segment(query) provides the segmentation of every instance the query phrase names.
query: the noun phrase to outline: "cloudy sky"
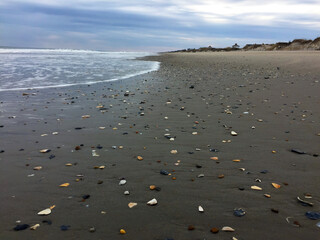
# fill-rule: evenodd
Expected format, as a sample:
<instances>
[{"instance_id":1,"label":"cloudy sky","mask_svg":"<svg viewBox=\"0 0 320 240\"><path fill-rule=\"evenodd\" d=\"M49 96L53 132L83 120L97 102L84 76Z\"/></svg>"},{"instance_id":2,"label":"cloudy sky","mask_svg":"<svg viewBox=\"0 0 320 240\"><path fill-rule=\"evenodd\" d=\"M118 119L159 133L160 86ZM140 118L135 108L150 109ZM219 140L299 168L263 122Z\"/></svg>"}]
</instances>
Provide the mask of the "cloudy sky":
<instances>
[{"instance_id":1,"label":"cloudy sky","mask_svg":"<svg viewBox=\"0 0 320 240\"><path fill-rule=\"evenodd\" d=\"M270 0L264 1L240 0L104 0L0 0L0 46L27 47L85 49L117 51L163 51L206 46L221 47L229 46L237 42L241 46L247 43L271 43L281 41L288 41L298 38L314 39L320 35L320 0L286 0L278 1Z\"/></svg>"}]
</instances>

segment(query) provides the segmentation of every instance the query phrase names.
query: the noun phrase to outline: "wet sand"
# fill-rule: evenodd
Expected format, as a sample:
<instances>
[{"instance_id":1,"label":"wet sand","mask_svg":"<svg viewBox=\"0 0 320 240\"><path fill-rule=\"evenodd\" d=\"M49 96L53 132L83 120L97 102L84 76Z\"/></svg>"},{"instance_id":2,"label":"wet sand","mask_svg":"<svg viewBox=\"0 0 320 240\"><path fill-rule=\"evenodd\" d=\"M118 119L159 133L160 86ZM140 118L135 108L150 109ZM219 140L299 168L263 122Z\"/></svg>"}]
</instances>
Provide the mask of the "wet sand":
<instances>
[{"instance_id":1,"label":"wet sand","mask_svg":"<svg viewBox=\"0 0 320 240\"><path fill-rule=\"evenodd\" d=\"M140 239L173 240L233 239L319 239L320 229L316 225L320 220L310 220L304 215L308 211L319 212L320 204L320 157L318 157L320 144L320 82L320 52L232 52L228 53L194 53L164 54L146 59L161 61L161 70L121 81L66 88L5 92L0 92L0 181L1 187L0 202L0 239ZM36 230L13 231L17 224L40 225ZM37 216L38 212L55 204L49 216ZM245 216L238 217L233 214L234 208L243 208L246 212ZM315 205L305 207L296 200L297 196ZM155 197L159 203L155 206L147 206L147 202ZM235 232L221 232L223 226L233 227ZM290 149L300 149L308 154L293 153ZM216 235L209 231L214 227L221 229ZM130 209L128 202L134 202L139 205ZM149 189L149 185L157 185L159 191ZM119 181L124 178L128 182L119 187ZM66 232L60 229L61 225L70 226ZM51 149L49 153L39 153L40 149ZM261 187L261 191L250 189L253 185ZM166 170L170 175L161 175L160 170ZM280 189L273 188L272 183L280 184ZM198 212L198 206L204 207L204 213ZM58 187L64 183L70 183L69 187ZM120 229L125 229L126 235L119 234ZM93 149L100 156L92 156ZM32 170L37 166L41 166L42 170ZM230 131L235 131L238 135L232 136ZM177 150L177 154L170 154L171 150ZM123 195L126 190L130 191L130 195ZM137 156L142 156L144 160L137 160ZM191 224L195 230L187 230ZM81 117L90 114L90 119ZM94 169L103 165L105 169ZM271 194L270 199L263 194ZM89 231L94 226L95 232Z\"/></svg>"}]
</instances>

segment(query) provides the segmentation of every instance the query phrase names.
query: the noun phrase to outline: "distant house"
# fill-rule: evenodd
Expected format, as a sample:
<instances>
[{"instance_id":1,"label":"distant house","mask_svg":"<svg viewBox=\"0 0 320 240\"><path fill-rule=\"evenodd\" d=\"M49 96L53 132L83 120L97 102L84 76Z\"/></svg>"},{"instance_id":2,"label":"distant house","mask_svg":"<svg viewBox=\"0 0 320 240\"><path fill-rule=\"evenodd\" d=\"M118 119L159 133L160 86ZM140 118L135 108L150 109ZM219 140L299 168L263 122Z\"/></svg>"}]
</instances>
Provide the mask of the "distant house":
<instances>
[{"instance_id":1,"label":"distant house","mask_svg":"<svg viewBox=\"0 0 320 240\"><path fill-rule=\"evenodd\" d=\"M241 47L236 43L232 46L233 49L237 49Z\"/></svg>"}]
</instances>

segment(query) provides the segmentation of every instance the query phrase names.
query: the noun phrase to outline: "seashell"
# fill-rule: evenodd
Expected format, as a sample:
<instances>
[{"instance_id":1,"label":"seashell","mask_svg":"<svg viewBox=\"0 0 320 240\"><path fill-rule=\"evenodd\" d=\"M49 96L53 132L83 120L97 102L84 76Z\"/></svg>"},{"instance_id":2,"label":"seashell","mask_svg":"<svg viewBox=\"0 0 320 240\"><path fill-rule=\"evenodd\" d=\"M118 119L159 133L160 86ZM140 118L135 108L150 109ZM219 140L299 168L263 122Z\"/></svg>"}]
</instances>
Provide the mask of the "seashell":
<instances>
[{"instance_id":1,"label":"seashell","mask_svg":"<svg viewBox=\"0 0 320 240\"><path fill-rule=\"evenodd\" d=\"M41 170L42 168L42 166L37 166L32 169L34 170Z\"/></svg>"},{"instance_id":2,"label":"seashell","mask_svg":"<svg viewBox=\"0 0 320 240\"><path fill-rule=\"evenodd\" d=\"M251 186L251 189L256 190L262 191L261 190L263 189L257 186Z\"/></svg>"},{"instance_id":3,"label":"seashell","mask_svg":"<svg viewBox=\"0 0 320 240\"><path fill-rule=\"evenodd\" d=\"M305 213L306 217L312 220L316 220L320 219L320 212L313 212L309 211Z\"/></svg>"},{"instance_id":4,"label":"seashell","mask_svg":"<svg viewBox=\"0 0 320 240\"><path fill-rule=\"evenodd\" d=\"M310 202L303 200L302 200L298 195L297 200L304 205L313 206L314 204Z\"/></svg>"},{"instance_id":5,"label":"seashell","mask_svg":"<svg viewBox=\"0 0 320 240\"><path fill-rule=\"evenodd\" d=\"M68 163L66 164L64 165L66 166L72 166L72 163Z\"/></svg>"},{"instance_id":6,"label":"seashell","mask_svg":"<svg viewBox=\"0 0 320 240\"><path fill-rule=\"evenodd\" d=\"M204 212L204 210L202 206L198 206L198 211L202 213Z\"/></svg>"},{"instance_id":7,"label":"seashell","mask_svg":"<svg viewBox=\"0 0 320 240\"><path fill-rule=\"evenodd\" d=\"M125 181L124 179L120 181L119 183L120 187L121 185L125 185L126 183L126 179Z\"/></svg>"},{"instance_id":8,"label":"seashell","mask_svg":"<svg viewBox=\"0 0 320 240\"><path fill-rule=\"evenodd\" d=\"M143 160L143 157L139 156L137 156L137 158L139 161Z\"/></svg>"},{"instance_id":9,"label":"seashell","mask_svg":"<svg viewBox=\"0 0 320 240\"><path fill-rule=\"evenodd\" d=\"M125 191L124 194L125 195L129 195L131 193L129 191Z\"/></svg>"},{"instance_id":10,"label":"seashell","mask_svg":"<svg viewBox=\"0 0 320 240\"><path fill-rule=\"evenodd\" d=\"M232 240L238 240L236 237L232 237Z\"/></svg>"},{"instance_id":11,"label":"seashell","mask_svg":"<svg viewBox=\"0 0 320 240\"><path fill-rule=\"evenodd\" d=\"M237 136L239 134L237 132L233 131L232 131L229 133L233 136Z\"/></svg>"},{"instance_id":12,"label":"seashell","mask_svg":"<svg viewBox=\"0 0 320 240\"><path fill-rule=\"evenodd\" d=\"M104 167L106 166L100 166L97 168L102 169L106 168Z\"/></svg>"},{"instance_id":13,"label":"seashell","mask_svg":"<svg viewBox=\"0 0 320 240\"><path fill-rule=\"evenodd\" d=\"M66 183L59 185L59 187L67 187L71 184L69 183Z\"/></svg>"},{"instance_id":14,"label":"seashell","mask_svg":"<svg viewBox=\"0 0 320 240\"><path fill-rule=\"evenodd\" d=\"M106 128L104 127L99 127L100 130L104 130Z\"/></svg>"},{"instance_id":15,"label":"seashell","mask_svg":"<svg viewBox=\"0 0 320 240\"><path fill-rule=\"evenodd\" d=\"M92 117L89 115L83 115L82 118L84 119Z\"/></svg>"},{"instance_id":16,"label":"seashell","mask_svg":"<svg viewBox=\"0 0 320 240\"><path fill-rule=\"evenodd\" d=\"M137 203L132 202L131 201L128 205L129 208L133 208L133 207L137 206Z\"/></svg>"},{"instance_id":17,"label":"seashell","mask_svg":"<svg viewBox=\"0 0 320 240\"><path fill-rule=\"evenodd\" d=\"M58 132L52 132L52 135L58 135Z\"/></svg>"},{"instance_id":18,"label":"seashell","mask_svg":"<svg viewBox=\"0 0 320 240\"><path fill-rule=\"evenodd\" d=\"M235 159L231 161L235 162L240 162L242 160L238 159Z\"/></svg>"},{"instance_id":19,"label":"seashell","mask_svg":"<svg viewBox=\"0 0 320 240\"><path fill-rule=\"evenodd\" d=\"M214 227L212 228L211 228L210 232L213 233L218 233L219 231L219 229Z\"/></svg>"},{"instance_id":20,"label":"seashell","mask_svg":"<svg viewBox=\"0 0 320 240\"><path fill-rule=\"evenodd\" d=\"M157 200L155 198L147 202L148 205L152 206L157 204Z\"/></svg>"},{"instance_id":21,"label":"seashell","mask_svg":"<svg viewBox=\"0 0 320 240\"><path fill-rule=\"evenodd\" d=\"M271 198L271 195L269 194L265 194L263 195L267 198Z\"/></svg>"},{"instance_id":22,"label":"seashell","mask_svg":"<svg viewBox=\"0 0 320 240\"><path fill-rule=\"evenodd\" d=\"M281 186L280 185L276 183L272 183L273 187L277 189L279 189Z\"/></svg>"},{"instance_id":23,"label":"seashell","mask_svg":"<svg viewBox=\"0 0 320 240\"><path fill-rule=\"evenodd\" d=\"M198 135L198 132L192 132L192 135Z\"/></svg>"},{"instance_id":24,"label":"seashell","mask_svg":"<svg viewBox=\"0 0 320 240\"><path fill-rule=\"evenodd\" d=\"M150 185L149 189L150 187L150 190L155 190L156 186L154 185Z\"/></svg>"},{"instance_id":25,"label":"seashell","mask_svg":"<svg viewBox=\"0 0 320 240\"><path fill-rule=\"evenodd\" d=\"M239 170L244 171L245 171L245 168L239 168Z\"/></svg>"},{"instance_id":26,"label":"seashell","mask_svg":"<svg viewBox=\"0 0 320 240\"><path fill-rule=\"evenodd\" d=\"M47 136L49 134L41 134L41 137Z\"/></svg>"},{"instance_id":27,"label":"seashell","mask_svg":"<svg viewBox=\"0 0 320 240\"><path fill-rule=\"evenodd\" d=\"M32 226L31 225L30 230L36 230L39 226L40 228L40 224L36 224Z\"/></svg>"},{"instance_id":28,"label":"seashell","mask_svg":"<svg viewBox=\"0 0 320 240\"><path fill-rule=\"evenodd\" d=\"M221 229L221 230L225 232L233 232L236 230L228 226L226 226Z\"/></svg>"},{"instance_id":29,"label":"seashell","mask_svg":"<svg viewBox=\"0 0 320 240\"><path fill-rule=\"evenodd\" d=\"M40 153L47 153L51 151L50 149L44 149L40 150Z\"/></svg>"},{"instance_id":30,"label":"seashell","mask_svg":"<svg viewBox=\"0 0 320 240\"><path fill-rule=\"evenodd\" d=\"M95 157L99 157L100 155L96 153L96 150L92 150L92 156Z\"/></svg>"},{"instance_id":31,"label":"seashell","mask_svg":"<svg viewBox=\"0 0 320 240\"><path fill-rule=\"evenodd\" d=\"M217 162L218 158L219 157L210 157L211 160L216 160Z\"/></svg>"},{"instance_id":32,"label":"seashell","mask_svg":"<svg viewBox=\"0 0 320 240\"><path fill-rule=\"evenodd\" d=\"M179 152L176 150L171 150L170 153L173 154L177 154Z\"/></svg>"},{"instance_id":33,"label":"seashell","mask_svg":"<svg viewBox=\"0 0 320 240\"><path fill-rule=\"evenodd\" d=\"M120 234L124 235L125 233L126 235L126 231L124 229L120 229Z\"/></svg>"},{"instance_id":34,"label":"seashell","mask_svg":"<svg viewBox=\"0 0 320 240\"><path fill-rule=\"evenodd\" d=\"M200 174L196 177L201 178L202 178L206 175L203 174Z\"/></svg>"},{"instance_id":35,"label":"seashell","mask_svg":"<svg viewBox=\"0 0 320 240\"><path fill-rule=\"evenodd\" d=\"M56 206L54 205L52 206L37 213L37 214L41 216L45 216L51 214L52 211L51 210Z\"/></svg>"}]
</instances>

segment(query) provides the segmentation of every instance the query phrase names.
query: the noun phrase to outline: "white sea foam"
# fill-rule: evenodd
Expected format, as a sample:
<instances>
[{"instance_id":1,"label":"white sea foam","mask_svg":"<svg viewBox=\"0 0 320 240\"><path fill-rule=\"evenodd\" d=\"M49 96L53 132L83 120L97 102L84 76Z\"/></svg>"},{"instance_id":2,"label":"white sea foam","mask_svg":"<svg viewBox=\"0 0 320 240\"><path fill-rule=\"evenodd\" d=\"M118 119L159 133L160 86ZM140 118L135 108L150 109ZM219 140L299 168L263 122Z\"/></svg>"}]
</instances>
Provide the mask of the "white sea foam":
<instances>
[{"instance_id":1,"label":"white sea foam","mask_svg":"<svg viewBox=\"0 0 320 240\"><path fill-rule=\"evenodd\" d=\"M156 70L161 66L158 62L142 61L134 60L136 58L155 54L150 53L106 52L83 50L69 50L65 49L61 50L41 49L0 49L0 91L5 91L34 89L64 87L68 86L94 84L101 82L115 81L128 78Z\"/></svg>"}]
</instances>

